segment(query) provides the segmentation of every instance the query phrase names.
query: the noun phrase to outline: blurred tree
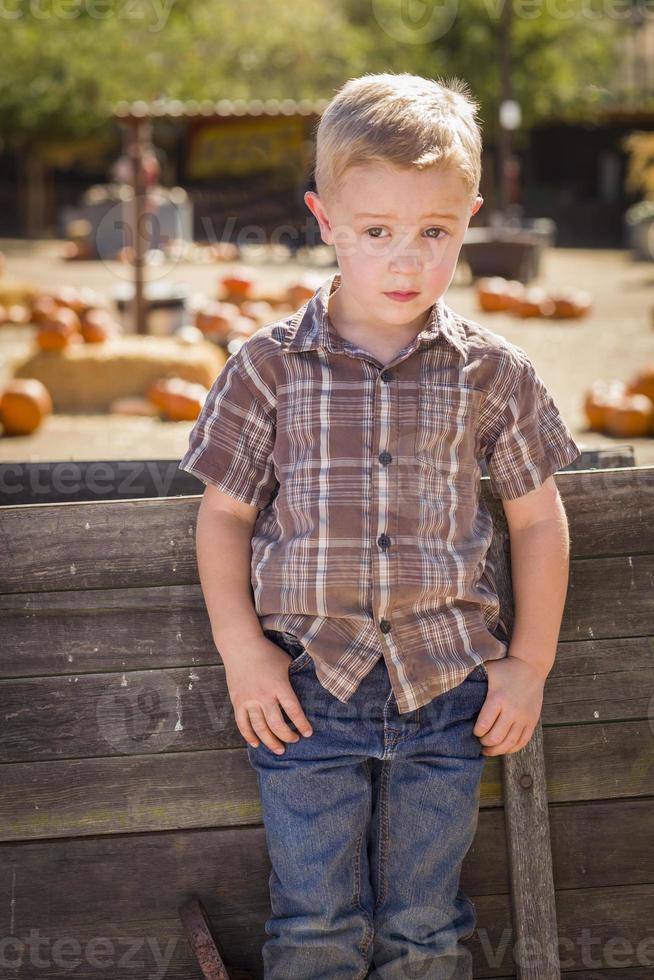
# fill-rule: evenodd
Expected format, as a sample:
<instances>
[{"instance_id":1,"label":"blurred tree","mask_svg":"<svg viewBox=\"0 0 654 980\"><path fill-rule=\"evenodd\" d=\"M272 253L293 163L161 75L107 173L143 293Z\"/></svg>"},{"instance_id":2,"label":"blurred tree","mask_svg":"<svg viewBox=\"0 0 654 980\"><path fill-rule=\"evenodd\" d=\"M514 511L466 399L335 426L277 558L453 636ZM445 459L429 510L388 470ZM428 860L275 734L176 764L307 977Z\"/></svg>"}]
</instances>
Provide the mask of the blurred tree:
<instances>
[{"instance_id":1,"label":"blurred tree","mask_svg":"<svg viewBox=\"0 0 654 980\"><path fill-rule=\"evenodd\" d=\"M358 0L342 0L352 23L367 33L366 70L412 71L430 77L460 76L467 80L480 105L485 137L496 137L501 93L499 31L504 2L513 2L511 60L513 97L521 104L523 133L538 120L553 114L575 118L613 100L612 83L619 59L616 40L628 32L626 20L613 18L604 0L570 0L565 4L551 4L532 0Z\"/></svg>"},{"instance_id":2,"label":"blurred tree","mask_svg":"<svg viewBox=\"0 0 654 980\"><path fill-rule=\"evenodd\" d=\"M494 135L499 101L498 26L503 0L284 0L129 0L73 0L64 4L39 3L35 17L28 3L5 8L0 19L0 138L17 145L92 133L105 125L111 103L122 99L179 98L327 98L349 77L372 71L410 71L435 77L457 74L467 79L481 104L486 136ZM573 0L566 6L515 2L513 33L512 70L514 96L522 105L524 128L549 113L571 114L610 98L617 37L629 28L622 19L612 19L603 0Z\"/></svg>"}]
</instances>

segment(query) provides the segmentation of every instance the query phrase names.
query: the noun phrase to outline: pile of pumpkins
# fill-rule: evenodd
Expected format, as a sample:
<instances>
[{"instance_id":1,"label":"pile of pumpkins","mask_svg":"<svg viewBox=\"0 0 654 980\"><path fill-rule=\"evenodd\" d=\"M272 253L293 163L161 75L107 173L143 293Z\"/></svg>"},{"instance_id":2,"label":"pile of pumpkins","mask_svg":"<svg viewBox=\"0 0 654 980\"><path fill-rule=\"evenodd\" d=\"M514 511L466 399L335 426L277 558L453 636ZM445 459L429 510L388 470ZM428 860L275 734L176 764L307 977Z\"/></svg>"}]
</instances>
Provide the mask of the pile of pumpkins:
<instances>
[{"instance_id":1,"label":"pile of pumpkins","mask_svg":"<svg viewBox=\"0 0 654 980\"><path fill-rule=\"evenodd\" d=\"M282 295L262 297L261 290L257 288L256 278L246 267L234 267L219 279L216 299L202 298L194 310L194 326L205 338L225 348L232 353L259 328L297 309L312 297L323 277L303 276L287 286ZM179 377L167 377L157 381L147 390L146 399L167 421L195 421L203 406L209 391L203 385L189 382ZM177 333L184 333L184 327Z\"/></svg>"},{"instance_id":2,"label":"pile of pumpkins","mask_svg":"<svg viewBox=\"0 0 654 980\"><path fill-rule=\"evenodd\" d=\"M256 280L246 268L234 267L219 280L217 300L203 300L195 312L195 329L200 335L233 351L258 328L296 309L311 298L323 277L304 276L287 286L283 295L265 298L255 296ZM65 286L46 294L38 292L24 298L20 313L16 307L12 322L34 323L37 328L35 341L41 350L55 352L77 343L101 343L122 333L122 328L102 306L103 296L90 289ZM113 410L128 414L158 414L165 421L195 421L201 411L209 391L204 385L169 375L154 382L145 393L145 399L123 399L116 402ZM3 435L26 435L35 431L53 410L52 398L44 384L36 379L12 379L0 392L0 421Z\"/></svg>"},{"instance_id":3,"label":"pile of pumpkins","mask_svg":"<svg viewBox=\"0 0 654 980\"><path fill-rule=\"evenodd\" d=\"M287 286L282 294L264 297L256 282L256 277L245 267L234 267L219 279L217 299L201 299L194 312L194 325L205 338L233 352L246 339L261 327L296 310L311 298L324 277L306 274Z\"/></svg>"},{"instance_id":4,"label":"pile of pumpkins","mask_svg":"<svg viewBox=\"0 0 654 980\"><path fill-rule=\"evenodd\" d=\"M37 329L35 337L37 346L43 351L60 351L74 343L99 343L121 332L121 327L102 306L103 296L90 289L65 286L48 293L23 290L20 297L21 302L15 302L0 312L8 322L36 324ZM46 386L37 378L14 378L0 389L0 421L3 436L29 435L34 432L53 411L52 398Z\"/></svg>"},{"instance_id":5,"label":"pile of pumpkins","mask_svg":"<svg viewBox=\"0 0 654 980\"><path fill-rule=\"evenodd\" d=\"M600 379L595 381L585 395L583 405L587 422L590 429L607 435L628 438L654 436L654 361L635 375L628 383L614 378L607 381Z\"/></svg>"},{"instance_id":6,"label":"pile of pumpkins","mask_svg":"<svg viewBox=\"0 0 654 980\"><path fill-rule=\"evenodd\" d=\"M500 277L487 277L476 280L476 294L479 307L483 312L506 312L521 318L539 317L557 319L579 318L586 316L592 307L592 296L585 290L569 287L564 287L557 290L546 290L537 286L528 287L516 280L510 280Z\"/></svg>"},{"instance_id":7,"label":"pile of pumpkins","mask_svg":"<svg viewBox=\"0 0 654 980\"><path fill-rule=\"evenodd\" d=\"M102 343L122 333L122 327L102 305L102 296L89 289L78 289L65 286L53 292L40 295L32 304L30 321L37 325L36 340L37 346L43 351L60 351L73 344L82 343Z\"/></svg>"}]
</instances>

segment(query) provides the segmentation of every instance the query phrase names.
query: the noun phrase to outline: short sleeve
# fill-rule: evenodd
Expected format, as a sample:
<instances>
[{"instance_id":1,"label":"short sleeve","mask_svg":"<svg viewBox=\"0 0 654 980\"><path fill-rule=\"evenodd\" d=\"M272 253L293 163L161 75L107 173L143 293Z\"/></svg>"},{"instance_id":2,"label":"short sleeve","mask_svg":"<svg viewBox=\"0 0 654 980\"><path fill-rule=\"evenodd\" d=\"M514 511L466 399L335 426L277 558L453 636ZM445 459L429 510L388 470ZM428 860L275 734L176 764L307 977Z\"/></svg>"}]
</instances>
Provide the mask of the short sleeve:
<instances>
[{"instance_id":1,"label":"short sleeve","mask_svg":"<svg viewBox=\"0 0 654 980\"><path fill-rule=\"evenodd\" d=\"M505 499L517 498L539 487L551 475L575 460L581 453L550 394L527 357L522 355L519 377L512 390L486 452L487 468L493 495Z\"/></svg>"},{"instance_id":2,"label":"short sleeve","mask_svg":"<svg viewBox=\"0 0 654 980\"><path fill-rule=\"evenodd\" d=\"M238 351L231 355L210 389L202 409L190 433L188 450L180 461L179 468L247 504L263 509L270 500L277 486L272 457L275 435L274 413L257 392L254 382L247 377Z\"/></svg>"}]
</instances>

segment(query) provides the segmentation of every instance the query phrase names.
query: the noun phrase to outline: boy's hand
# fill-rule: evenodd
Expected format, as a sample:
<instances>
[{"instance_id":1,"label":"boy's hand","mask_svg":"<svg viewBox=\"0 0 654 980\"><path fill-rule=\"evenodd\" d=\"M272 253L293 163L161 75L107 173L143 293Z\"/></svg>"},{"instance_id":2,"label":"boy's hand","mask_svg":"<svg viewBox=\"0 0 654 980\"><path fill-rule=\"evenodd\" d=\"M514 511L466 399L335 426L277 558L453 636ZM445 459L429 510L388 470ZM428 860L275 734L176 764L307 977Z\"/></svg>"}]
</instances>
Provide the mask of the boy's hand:
<instances>
[{"instance_id":1,"label":"boy's hand","mask_svg":"<svg viewBox=\"0 0 654 980\"><path fill-rule=\"evenodd\" d=\"M485 661L488 674L488 693L473 730L473 734L479 737L484 747L482 754L492 756L517 752L529 742L541 714L545 676L525 660L509 654L501 659Z\"/></svg>"},{"instance_id":2,"label":"boy's hand","mask_svg":"<svg viewBox=\"0 0 654 980\"><path fill-rule=\"evenodd\" d=\"M249 644L246 656L225 665L227 683L238 729L251 747L257 747L259 739L273 751L281 755L284 751L283 742L298 742L299 737L284 720L280 705L294 724L303 735L310 737L312 730L289 680L288 667L293 658L279 646L263 637Z\"/></svg>"}]
</instances>

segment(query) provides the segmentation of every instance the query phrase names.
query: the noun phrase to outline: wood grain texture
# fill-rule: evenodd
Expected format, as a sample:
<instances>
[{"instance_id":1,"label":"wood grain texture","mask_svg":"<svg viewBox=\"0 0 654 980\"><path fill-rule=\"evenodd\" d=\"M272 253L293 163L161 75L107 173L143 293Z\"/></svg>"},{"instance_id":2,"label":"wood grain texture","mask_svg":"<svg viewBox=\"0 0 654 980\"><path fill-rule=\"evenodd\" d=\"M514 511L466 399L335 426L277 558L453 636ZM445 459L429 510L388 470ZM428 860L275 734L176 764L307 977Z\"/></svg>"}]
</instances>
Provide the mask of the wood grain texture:
<instances>
[{"instance_id":1,"label":"wood grain texture","mask_svg":"<svg viewBox=\"0 0 654 980\"><path fill-rule=\"evenodd\" d=\"M0 633L0 781L0 892L7 936L26 937L32 927L47 935L46 956L57 939L71 939L81 947L80 967L53 963L45 970L26 959L11 975L23 980L44 976L127 977L154 975L157 959L172 951L165 976L174 980L199 976L182 934L177 908L190 894L200 897L222 942L227 963L263 976L259 953L269 910L267 854L257 784L233 716L220 655L213 642L197 572L194 535L199 496L0 507ZM477 929L471 941L475 977L558 977L555 960L517 961L522 940L558 943L565 980L644 980L654 974L654 850L651 845L654 790L653 705L654 467L562 472L555 474L571 527L570 581L554 669L546 681L541 722L530 745L518 753L485 761L478 832L463 865L462 886L477 908ZM495 526L491 552L506 624L512 625L510 550L503 510L484 479L481 487ZM88 959L99 936L113 943L109 973ZM131 936L141 968L122 963Z\"/></svg>"}]
</instances>

